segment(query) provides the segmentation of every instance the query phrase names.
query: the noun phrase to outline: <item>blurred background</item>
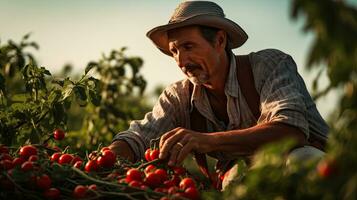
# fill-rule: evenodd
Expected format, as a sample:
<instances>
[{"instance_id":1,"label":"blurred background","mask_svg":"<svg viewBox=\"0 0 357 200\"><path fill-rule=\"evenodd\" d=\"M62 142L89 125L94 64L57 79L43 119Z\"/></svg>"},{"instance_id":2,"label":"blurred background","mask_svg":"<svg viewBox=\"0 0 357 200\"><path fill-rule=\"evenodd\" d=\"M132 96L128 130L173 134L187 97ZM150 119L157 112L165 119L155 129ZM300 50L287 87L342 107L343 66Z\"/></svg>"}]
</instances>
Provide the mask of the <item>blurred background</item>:
<instances>
[{"instance_id":1,"label":"blurred background","mask_svg":"<svg viewBox=\"0 0 357 200\"><path fill-rule=\"evenodd\" d=\"M182 73L171 58L159 52L145 35L147 31L156 26L166 24L174 9L180 1L176 0L157 0L153 1L139 0L132 1L116 0L101 1L97 0L79 0L75 1L65 0L60 1L48 0L0 0L0 38L2 42L12 39L18 42L25 33L31 33L31 39L37 42L41 48L33 53L41 66L45 67L52 72L59 72L66 63L74 66L73 73L79 73L83 71L88 61L99 58L102 53L108 53L113 49L118 49L124 46L128 47L127 54L143 57L144 62L142 72L147 82L146 94L150 95L157 86L166 86L171 83L184 78ZM235 53L244 54L267 48L277 48L291 55L295 60L308 88L311 89L312 80L316 74L317 70L307 71L305 67L307 54L313 38L313 34L302 32L303 18L293 20L290 15L291 1L281 0L268 1L262 0L241 1L231 0L224 1L215 1L224 9L226 17L236 22L244 28L249 35L249 39L243 47L234 50ZM317 106L323 117L327 117L336 102L336 96L333 92L317 101ZM323 75L320 85L328 85L328 79ZM357 5L357 0L345 1L355 6ZM150 98L153 103L156 98Z\"/></svg>"}]
</instances>

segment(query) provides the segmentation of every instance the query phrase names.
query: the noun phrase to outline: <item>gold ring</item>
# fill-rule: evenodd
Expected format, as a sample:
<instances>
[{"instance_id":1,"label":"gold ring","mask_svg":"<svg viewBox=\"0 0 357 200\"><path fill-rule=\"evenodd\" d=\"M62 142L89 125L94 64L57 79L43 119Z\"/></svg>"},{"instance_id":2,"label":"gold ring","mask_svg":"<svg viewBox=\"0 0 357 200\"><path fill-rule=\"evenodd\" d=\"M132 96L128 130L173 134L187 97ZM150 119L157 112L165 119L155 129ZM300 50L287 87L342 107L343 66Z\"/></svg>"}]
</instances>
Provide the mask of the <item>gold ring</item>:
<instances>
[{"instance_id":1,"label":"gold ring","mask_svg":"<svg viewBox=\"0 0 357 200\"><path fill-rule=\"evenodd\" d=\"M185 146L181 143L179 142L176 144L178 145L182 148Z\"/></svg>"}]
</instances>

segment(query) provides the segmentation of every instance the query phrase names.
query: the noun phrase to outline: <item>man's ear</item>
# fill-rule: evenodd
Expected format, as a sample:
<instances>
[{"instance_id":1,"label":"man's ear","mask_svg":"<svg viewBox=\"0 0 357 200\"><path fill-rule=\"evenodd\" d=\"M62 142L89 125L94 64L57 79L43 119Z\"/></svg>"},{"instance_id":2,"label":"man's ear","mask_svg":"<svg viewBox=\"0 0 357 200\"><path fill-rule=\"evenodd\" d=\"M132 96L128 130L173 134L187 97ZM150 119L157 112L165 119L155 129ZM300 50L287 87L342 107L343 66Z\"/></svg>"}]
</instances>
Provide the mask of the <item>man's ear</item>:
<instances>
[{"instance_id":1,"label":"man's ear","mask_svg":"<svg viewBox=\"0 0 357 200\"><path fill-rule=\"evenodd\" d=\"M225 31L221 30L219 30L216 35L216 41L215 39L216 47L220 49L225 50L227 43L227 35Z\"/></svg>"}]
</instances>

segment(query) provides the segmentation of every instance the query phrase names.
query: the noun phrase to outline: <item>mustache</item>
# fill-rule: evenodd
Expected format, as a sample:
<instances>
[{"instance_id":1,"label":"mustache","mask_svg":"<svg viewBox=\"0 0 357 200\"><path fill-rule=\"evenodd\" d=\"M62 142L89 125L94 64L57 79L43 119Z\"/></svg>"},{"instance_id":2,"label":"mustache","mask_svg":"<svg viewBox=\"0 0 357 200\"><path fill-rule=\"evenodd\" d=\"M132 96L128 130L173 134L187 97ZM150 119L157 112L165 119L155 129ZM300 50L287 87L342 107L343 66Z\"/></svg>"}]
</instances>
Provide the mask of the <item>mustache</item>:
<instances>
[{"instance_id":1,"label":"mustache","mask_svg":"<svg viewBox=\"0 0 357 200\"><path fill-rule=\"evenodd\" d=\"M201 67L200 65L194 63L190 63L188 64L183 67L182 66L182 71L185 73L191 71L192 71Z\"/></svg>"}]
</instances>

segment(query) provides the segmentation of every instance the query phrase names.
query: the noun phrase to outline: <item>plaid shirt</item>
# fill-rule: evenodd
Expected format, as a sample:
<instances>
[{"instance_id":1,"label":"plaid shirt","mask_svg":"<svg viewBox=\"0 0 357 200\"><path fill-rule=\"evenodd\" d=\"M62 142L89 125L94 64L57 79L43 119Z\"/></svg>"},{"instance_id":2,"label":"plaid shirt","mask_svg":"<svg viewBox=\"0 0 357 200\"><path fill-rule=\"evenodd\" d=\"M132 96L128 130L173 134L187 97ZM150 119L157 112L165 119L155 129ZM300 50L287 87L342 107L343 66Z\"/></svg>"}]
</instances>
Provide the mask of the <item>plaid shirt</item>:
<instances>
[{"instance_id":1,"label":"plaid shirt","mask_svg":"<svg viewBox=\"0 0 357 200\"><path fill-rule=\"evenodd\" d=\"M280 51L272 49L269 49L249 54L256 89L260 96L260 104L261 115L258 120L253 115L240 89L237 78L236 71L236 65L233 52L231 55L231 60L229 73L225 86L225 93L227 97L227 111L229 118L229 123L225 124L217 119L212 110L204 87L195 84L190 98L189 85L189 79L179 81L167 87L160 96L152 111L146 114L143 120L132 121L128 130L118 133L113 140L125 140L131 147L135 154L136 160L143 158L145 149L149 148L150 140L160 137L164 133L177 127L181 127L190 128L190 113L193 103L197 109L207 120L207 128L211 131L223 131L227 130L248 128L258 124L270 122L282 122L296 127L303 131L307 138L311 134L326 140L328 131L328 127L317 110L316 106L306 88L304 81L298 73L296 64L290 56ZM219 152L215 152L209 155L211 155L219 159L231 159L239 155L233 153L229 154Z\"/></svg>"}]
</instances>

